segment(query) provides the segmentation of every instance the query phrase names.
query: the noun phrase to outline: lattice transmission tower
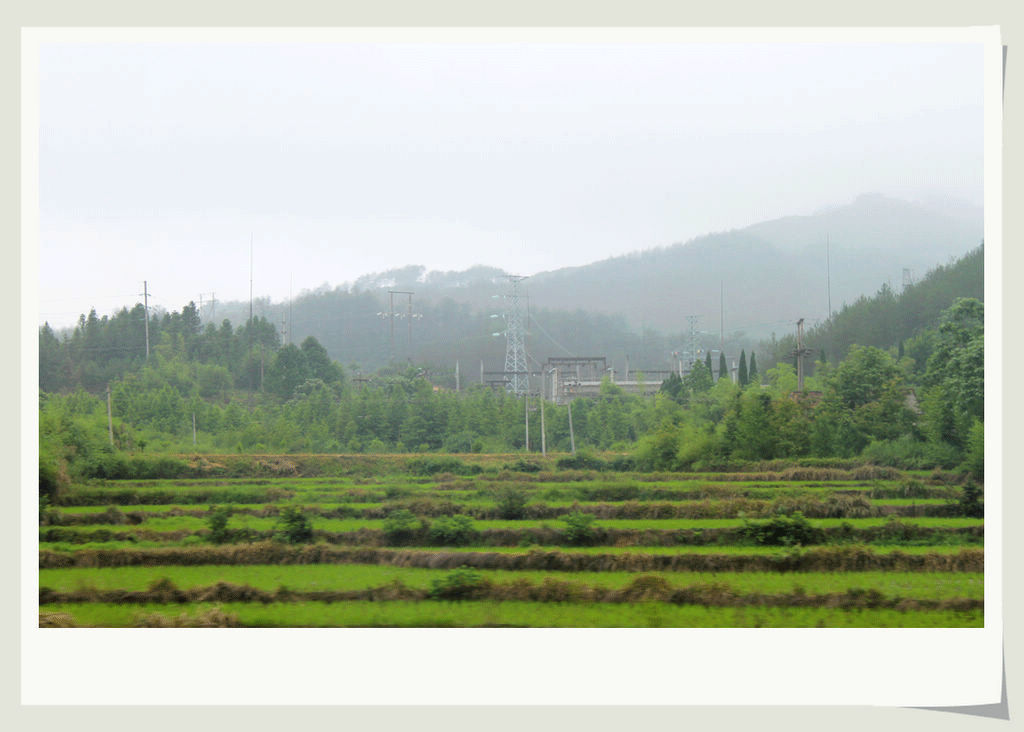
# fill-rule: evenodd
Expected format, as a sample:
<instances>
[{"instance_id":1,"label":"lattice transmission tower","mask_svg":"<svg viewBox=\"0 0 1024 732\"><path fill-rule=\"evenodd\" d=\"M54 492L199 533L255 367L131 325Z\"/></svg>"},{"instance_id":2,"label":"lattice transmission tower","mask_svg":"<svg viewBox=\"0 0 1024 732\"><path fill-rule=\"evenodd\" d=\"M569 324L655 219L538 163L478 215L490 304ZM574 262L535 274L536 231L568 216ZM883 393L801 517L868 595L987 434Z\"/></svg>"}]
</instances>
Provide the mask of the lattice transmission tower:
<instances>
[{"instance_id":1,"label":"lattice transmission tower","mask_svg":"<svg viewBox=\"0 0 1024 732\"><path fill-rule=\"evenodd\" d=\"M507 391L521 396L529 392L529 374L525 346L525 338L518 285L526 276L506 275L509 282L509 292L506 296L504 318L506 326L506 354L504 371L507 378Z\"/></svg>"}]
</instances>

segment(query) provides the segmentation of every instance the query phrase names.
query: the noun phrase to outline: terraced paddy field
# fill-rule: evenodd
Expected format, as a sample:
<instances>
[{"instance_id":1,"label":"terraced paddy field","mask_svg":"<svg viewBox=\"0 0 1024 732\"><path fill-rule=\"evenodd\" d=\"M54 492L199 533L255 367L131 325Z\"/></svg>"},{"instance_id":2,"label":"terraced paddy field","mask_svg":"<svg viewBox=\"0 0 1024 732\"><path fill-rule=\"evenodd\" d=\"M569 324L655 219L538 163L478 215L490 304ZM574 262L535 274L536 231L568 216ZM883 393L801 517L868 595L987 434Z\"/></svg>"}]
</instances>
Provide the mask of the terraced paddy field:
<instances>
[{"instance_id":1,"label":"terraced paddy field","mask_svg":"<svg viewBox=\"0 0 1024 732\"><path fill-rule=\"evenodd\" d=\"M311 470L300 460L266 456L245 461L232 455L231 474L77 484L40 515L40 624L49 627L337 627L979 627L983 625L984 521L968 515L957 476L865 466L844 469L796 467L745 473L655 474L561 470L551 461L494 456L448 458L342 457Z\"/></svg>"}]
</instances>

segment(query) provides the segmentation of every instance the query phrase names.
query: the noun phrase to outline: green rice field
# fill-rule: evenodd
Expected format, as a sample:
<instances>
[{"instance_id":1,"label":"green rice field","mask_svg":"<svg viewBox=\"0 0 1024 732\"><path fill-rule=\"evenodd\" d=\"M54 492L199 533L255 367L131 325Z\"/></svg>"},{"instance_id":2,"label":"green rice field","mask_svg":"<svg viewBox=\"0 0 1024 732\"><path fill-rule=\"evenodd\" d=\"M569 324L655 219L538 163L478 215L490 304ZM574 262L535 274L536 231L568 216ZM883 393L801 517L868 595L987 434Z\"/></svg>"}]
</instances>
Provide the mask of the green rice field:
<instances>
[{"instance_id":1,"label":"green rice field","mask_svg":"<svg viewBox=\"0 0 1024 732\"><path fill-rule=\"evenodd\" d=\"M53 627L981 627L984 620L984 525L959 510L960 487L943 476L866 466L853 470L803 468L765 473L644 474L561 471L539 460L526 471L515 455L502 464L494 455L466 474L422 475L362 455L351 474L103 481L75 485L41 514L39 532L40 625ZM305 523L306 533L290 535L288 516ZM226 510L225 519L215 531L216 515Z\"/></svg>"}]
</instances>

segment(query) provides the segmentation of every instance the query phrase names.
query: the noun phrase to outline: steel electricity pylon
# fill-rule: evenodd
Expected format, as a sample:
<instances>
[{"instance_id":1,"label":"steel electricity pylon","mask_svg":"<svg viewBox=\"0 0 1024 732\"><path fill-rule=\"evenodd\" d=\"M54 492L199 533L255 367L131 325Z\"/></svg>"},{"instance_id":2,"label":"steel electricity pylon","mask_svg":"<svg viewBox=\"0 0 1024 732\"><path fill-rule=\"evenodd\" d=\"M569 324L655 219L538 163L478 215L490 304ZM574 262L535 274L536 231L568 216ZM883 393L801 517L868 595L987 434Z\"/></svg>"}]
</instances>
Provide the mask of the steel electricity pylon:
<instances>
[{"instance_id":1,"label":"steel electricity pylon","mask_svg":"<svg viewBox=\"0 0 1024 732\"><path fill-rule=\"evenodd\" d=\"M525 346L525 338L518 285L526 276L506 275L509 285L509 291L505 298L504 318L506 327L506 354L504 371L507 378L507 391L519 395L527 394L529 390L529 374Z\"/></svg>"}]
</instances>

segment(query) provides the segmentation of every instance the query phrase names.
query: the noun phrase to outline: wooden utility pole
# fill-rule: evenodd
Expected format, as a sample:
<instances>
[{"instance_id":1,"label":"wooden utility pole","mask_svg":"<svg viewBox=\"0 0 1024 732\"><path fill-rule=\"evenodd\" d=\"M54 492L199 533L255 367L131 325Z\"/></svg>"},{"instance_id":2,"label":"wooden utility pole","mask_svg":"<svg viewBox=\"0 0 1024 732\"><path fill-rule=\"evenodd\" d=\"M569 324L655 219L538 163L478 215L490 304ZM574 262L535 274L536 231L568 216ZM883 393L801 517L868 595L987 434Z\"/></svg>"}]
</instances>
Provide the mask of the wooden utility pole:
<instances>
[{"instance_id":1,"label":"wooden utility pole","mask_svg":"<svg viewBox=\"0 0 1024 732\"><path fill-rule=\"evenodd\" d=\"M108 423L108 429L110 445L113 447L114 444L112 426L112 414L111 391L108 383L106 391L107 401Z\"/></svg>"}]
</instances>

